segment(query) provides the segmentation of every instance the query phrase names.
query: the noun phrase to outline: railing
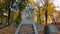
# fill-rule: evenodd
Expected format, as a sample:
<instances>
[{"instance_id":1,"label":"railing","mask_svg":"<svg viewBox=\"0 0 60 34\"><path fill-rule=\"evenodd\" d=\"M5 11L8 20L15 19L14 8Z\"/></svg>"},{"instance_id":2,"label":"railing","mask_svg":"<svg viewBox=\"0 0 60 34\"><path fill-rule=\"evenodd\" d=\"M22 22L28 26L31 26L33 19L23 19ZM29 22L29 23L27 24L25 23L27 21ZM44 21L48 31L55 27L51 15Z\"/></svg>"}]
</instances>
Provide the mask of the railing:
<instances>
[{"instance_id":1,"label":"railing","mask_svg":"<svg viewBox=\"0 0 60 34\"><path fill-rule=\"evenodd\" d=\"M23 24L19 24L19 25L15 33L16 34L18 34L21 26Z\"/></svg>"}]
</instances>

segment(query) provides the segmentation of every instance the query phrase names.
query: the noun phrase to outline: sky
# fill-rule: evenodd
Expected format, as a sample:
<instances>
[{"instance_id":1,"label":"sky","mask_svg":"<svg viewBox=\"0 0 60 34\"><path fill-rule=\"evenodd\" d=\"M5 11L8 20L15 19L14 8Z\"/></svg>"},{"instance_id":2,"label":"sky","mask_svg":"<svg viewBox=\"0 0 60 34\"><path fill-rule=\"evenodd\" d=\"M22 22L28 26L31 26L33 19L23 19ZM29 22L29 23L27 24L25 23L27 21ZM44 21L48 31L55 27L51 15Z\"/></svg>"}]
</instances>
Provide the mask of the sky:
<instances>
[{"instance_id":1,"label":"sky","mask_svg":"<svg viewBox=\"0 0 60 34\"><path fill-rule=\"evenodd\" d=\"M59 6L60 7L60 0L54 0L53 2L55 6ZM55 10L60 10L60 8L55 8L57 9Z\"/></svg>"},{"instance_id":2,"label":"sky","mask_svg":"<svg viewBox=\"0 0 60 34\"><path fill-rule=\"evenodd\" d=\"M55 0L53 1L56 6L58 6L59 5L60 7L60 0Z\"/></svg>"}]
</instances>

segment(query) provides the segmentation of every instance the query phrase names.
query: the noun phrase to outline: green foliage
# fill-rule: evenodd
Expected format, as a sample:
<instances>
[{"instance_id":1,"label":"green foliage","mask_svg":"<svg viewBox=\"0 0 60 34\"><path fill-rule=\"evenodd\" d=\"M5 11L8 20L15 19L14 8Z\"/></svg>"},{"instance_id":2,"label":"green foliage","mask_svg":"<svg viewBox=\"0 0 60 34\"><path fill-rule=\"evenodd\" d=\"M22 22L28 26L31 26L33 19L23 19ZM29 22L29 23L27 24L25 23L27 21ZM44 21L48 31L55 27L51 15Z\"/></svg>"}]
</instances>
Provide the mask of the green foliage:
<instances>
[{"instance_id":1,"label":"green foliage","mask_svg":"<svg viewBox=\"0 0 60 34\"><path fill-rule=\"evenodd\" d=\"M5 8L9 5L10 1L11 0L1 0L3 1L0 0L0 9Z\"/></svg>"},{"instance_id":2,"label":"green foliage","mask_svg":"<svg viewBox=\"0 0 60 34\"><path fill-rule=\"evenodd\" d=\"M2 13L7 12L9 3L10 3L10 0L0 0L0 13L4 12Z\"/></svg>"},{"instance_id":3,"label":"green foliage","mask_svg":"<svg viewBox=\"0 0 60 34\"><path fill-rule=\"evenodd\" d=\"M6 22L7 20L7 16L3 15L4 12L5 14L8 10L8 6L11 0L0 0L0 17L2 21L2 22Z\"/></svg>"},{"instance_id":4,"label":"green foliage","mask_svg":"<svg viewBox=\"0 0 60 34\"><path fill-rule=\"evenodd\" d=\"M3 15L3 13L7 13L8 10L9 10L9 7L8 6L9 6L9 3L11 2L11 0L0 0L0 19L2 16L4 19L3 20L7 20L8 19L7 16ZM12 19L13 22L21 22L21 17L19 18L19 14L18 14L19 12L18 13L13 11L13 12L11 11L11 13L10 13L10 18ZM21 0L21 2L16 4L19 4L18 7L20 11L23 11L27 5L28 3L28 0ZM15 0L12 1L15 2ZM20 1L20 0L19 0ZM3 15L3 16L2 15ZM21 15L20 16L21 16Z\"/></svg>"},{"instance_id":5,"label":"green foliage","mask_svg":"<svg viewBox=\"0 0 60 34\"><path fill-rule=\"evenodd\" d=\"M21 0L18 6L19 6L20 11L23 11L27 5L28 4L28 0Z\"/></svg>"}]
</instances>

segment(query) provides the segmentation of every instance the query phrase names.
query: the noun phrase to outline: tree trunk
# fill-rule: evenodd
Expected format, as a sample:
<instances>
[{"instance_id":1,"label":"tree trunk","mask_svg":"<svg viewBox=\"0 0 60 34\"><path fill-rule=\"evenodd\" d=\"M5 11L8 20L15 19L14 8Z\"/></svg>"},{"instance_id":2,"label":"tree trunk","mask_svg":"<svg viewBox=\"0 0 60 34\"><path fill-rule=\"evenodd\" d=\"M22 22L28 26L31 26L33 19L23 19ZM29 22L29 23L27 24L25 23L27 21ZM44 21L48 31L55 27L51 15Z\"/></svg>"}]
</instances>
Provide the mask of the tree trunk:
<instances>
[{"instance_id":1,"label":"tree trunk","mask_svg":"<svg viewBox=\"0 0 60 34\"><path fill-rule=\"evenodd\" d=\"M11 11L9 7L9 12L8 12L8 25L10 25L10 13L11 13ZM9 6L10 7L10 6Z\"/></svg>"},{"instance_id":2,"label":"tree trunk","mask_svg":"<svg viewBox=\"0 0 60 34\"><path fill-rule=\"evenodd\" d=\"M46 11L45 12L46 24L47 26L47 17L48 7L47 9L48 5L48 0L46 0L45 3L45 7Z\"/></svg>"},{"instance_id":3,"label":"tree trunk","mask_svg":"<svg viewBox=\"0 0 60 34\"><path fill-rule=\"evenodd\" d=\"M11 5L12 0L11 0L8 6L8 25L10 25L11 21L10 15L11 11L11 9L12 3Z\"/></svg>"},{"instance_id":4,"label":"tree trunk","mask_svg":"<svg viewBox=\"0 0 60 34\"><path fill-rule=\"evenodd\" d=\"M40 25L41 24L40 13L40 7L38 5L38 12L37 21Z\"/></svg>"}]
</instances>

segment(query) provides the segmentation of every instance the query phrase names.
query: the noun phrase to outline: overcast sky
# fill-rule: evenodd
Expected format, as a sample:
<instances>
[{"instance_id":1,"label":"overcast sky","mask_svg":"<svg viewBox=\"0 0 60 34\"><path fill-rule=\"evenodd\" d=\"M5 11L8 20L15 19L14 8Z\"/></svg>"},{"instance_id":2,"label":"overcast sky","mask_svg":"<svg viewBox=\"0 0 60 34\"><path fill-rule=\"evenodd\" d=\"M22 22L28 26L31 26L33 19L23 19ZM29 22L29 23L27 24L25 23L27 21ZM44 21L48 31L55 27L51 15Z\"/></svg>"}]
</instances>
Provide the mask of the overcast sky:
<instances>
[{"instance_id":1,"label":"overcast sky","mask_svg":"<svg viewBox=\"0 0 60 34\"><path fill-rule=\"evenodd\" d=\"M60 7L60 0L54 0L54 3L57 7L59 5Z\"/></svg>"},{"instance_id":2,"label":"overcast sky","mask_svg":"<svg viewBox=\"0 0 60 34\"><path fill-rule=\"evenodd\" d=\"M54 0L53 2L55 6L59 6L60 7L60 0ZM56 8L58 10L60 10L60 8Z\"/></svg>"}]
</instances>

